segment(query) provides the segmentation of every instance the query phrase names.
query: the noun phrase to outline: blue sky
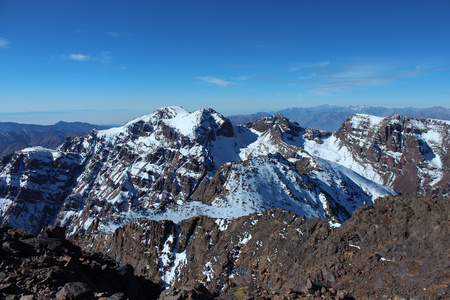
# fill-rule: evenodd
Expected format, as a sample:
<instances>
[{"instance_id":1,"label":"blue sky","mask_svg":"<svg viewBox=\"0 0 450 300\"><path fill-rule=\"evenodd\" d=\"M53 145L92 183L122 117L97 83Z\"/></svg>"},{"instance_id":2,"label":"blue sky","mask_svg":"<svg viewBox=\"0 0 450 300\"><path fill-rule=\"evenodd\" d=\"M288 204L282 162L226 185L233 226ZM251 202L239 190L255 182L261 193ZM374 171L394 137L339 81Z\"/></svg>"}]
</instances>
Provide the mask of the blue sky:
<instances>
[{"instance_id":1,"label":"blue sky","mask_svg":"<svg viewBox=\"0 0 450 300\"><path fill-rule=\"evenodd\" d=\"M47 124L59 121L85 121L98 124L121 124L135 117L153 112L156 108L171 105L180 105L190 110L209 106L226 115L321 105L365 105L395 107L422 107L439 106L450 107L450 1L381 0L373 1L317 0L265 1L186 1L46 0L34 1L0 0L0 121Z\"/></svg>"}]
</instances>

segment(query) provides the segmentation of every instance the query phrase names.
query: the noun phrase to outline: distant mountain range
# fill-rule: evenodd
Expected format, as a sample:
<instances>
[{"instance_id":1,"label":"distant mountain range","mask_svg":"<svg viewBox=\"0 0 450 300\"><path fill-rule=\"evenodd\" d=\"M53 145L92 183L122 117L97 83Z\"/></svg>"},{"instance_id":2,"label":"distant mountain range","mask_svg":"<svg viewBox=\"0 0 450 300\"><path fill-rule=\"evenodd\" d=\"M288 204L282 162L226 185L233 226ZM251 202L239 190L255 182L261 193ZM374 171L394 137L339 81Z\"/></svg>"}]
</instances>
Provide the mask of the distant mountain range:
<instances>
[{"instance_id":1,"label":"distant mountain range","mask_svg":"<svg viewBox=\"0 0 450 300\"><path fill-rule=\"evenodd\" d=\"M333 131L338 129L344 121L356 113L372 115L382 117L386 117L394 115L400 115L417 118L428 118L444 120L450 120L450 109L442 107L420 108L409 107L403 108L392 108L365 106L338 106L322 105L313 107L295 107L273 112L259 112L254 114L242 115L235 115L227 117L235 124L245 124L256 120L261 117L265 117L280 114L287 118L298 122L301 127L306 128L313 128L328 131Z\"/></svg>"},{"instance_id":2,"label":"distant mountain range","mask_svg":"<svg viewBox=\"0 0 450 300\"><path fill-rule=\"evenodd\" d=\"M53 149L64 142L67 137L72 137L86 134L95 128L100 130L110 128L107 126L102 126L79 122L65 122L61 121L52 125L45 125L23 124L11 122L0 122L0 157L5 155L11 152L33 146L41 146Z\"/></svg>"}]
</instances>

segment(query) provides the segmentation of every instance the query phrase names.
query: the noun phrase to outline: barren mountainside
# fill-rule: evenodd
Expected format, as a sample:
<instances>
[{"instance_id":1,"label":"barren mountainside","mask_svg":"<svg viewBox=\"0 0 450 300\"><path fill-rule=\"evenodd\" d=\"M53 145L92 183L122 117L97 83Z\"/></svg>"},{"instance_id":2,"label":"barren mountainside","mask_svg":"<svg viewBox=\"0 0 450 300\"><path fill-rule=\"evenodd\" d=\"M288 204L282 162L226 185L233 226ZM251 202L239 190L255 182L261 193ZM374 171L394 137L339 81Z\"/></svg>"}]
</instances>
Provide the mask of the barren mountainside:
<instances>
[{"instance_id":1,"label":"barren mountainside","mask_svg":"<svg viewBox=\"0 0 450 300\"><path fill-rule=\"evenodd\" d=\"M70 242L65 239L63 227L44 228L37 238L19 229L0 228L0 252L3 260L0 266L0 297L5 300L19 296L37 299L85 299L164 299L366 299L448 299L450 281L448 252L449 244L449 205L447 200L403 196L379 198L373 206L367 205L356 210L351 218L342 225L325 219L306 219L283 209L273 209L234 219L219 219L199 216L184 220L177 224L170 221L136 221L118 228L113 234L90 233L73 235Z\"/></svg>"}]
</instances>

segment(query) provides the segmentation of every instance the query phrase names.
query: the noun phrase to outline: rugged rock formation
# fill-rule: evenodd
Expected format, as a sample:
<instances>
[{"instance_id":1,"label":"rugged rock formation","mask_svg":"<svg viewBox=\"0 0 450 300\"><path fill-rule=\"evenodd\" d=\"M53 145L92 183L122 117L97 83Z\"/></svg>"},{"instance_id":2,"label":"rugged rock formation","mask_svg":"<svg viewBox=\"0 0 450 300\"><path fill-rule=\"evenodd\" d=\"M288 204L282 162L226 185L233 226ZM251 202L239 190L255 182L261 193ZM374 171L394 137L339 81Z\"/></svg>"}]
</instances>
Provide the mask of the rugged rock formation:
<instances>
[{"instance_id":1,"label":"rugged rock formation","mask_svg":"<svg viewBox=\"0 0 450 300\"><path fill-rule=\"evenodd\" d=\"M139 221L120 227L111 235L96 234L73 236L74 241L93 252L99 251L113 258L130 264L135 268L135 272L163 285L172 285L175 293L201 283L214 295L224 297L238 293L249 296L260 295L269 298L293 292L292 298L305 296L305 284L309 279L316 284L327 288L322 293L338 296L338 291L346 291L356 298L403 298L434 299L448 297L450 281L448 253L450 247L449 234L449 218L450 206L447 200L402 196L384 198L376 201L374 206L365 206L357 209L352 217L341 226L328 220L306 219L284 210L274 209L232 220L197 217L188 219L176 224L171 221Z\"/></svg>"},{"instance_id":2,"label":"rugged rock formation","mask_svg":"<svg viewBox=\"0 0 450 300\"><path fill-rule=\"evenodd\" d=\"M279 115L260 119L245 126L234 126L220 114L210 109L203 109L190 113L179 107L168 107L132 121L122 127L99 131L66 141L59 149L29 148L4 157L0 169L0 225L26 229L36 234L49 223L67 226L69 237L83 249L102 254L133 267L135 273L170 289L148 296L161 299L234 298L302 299L306 297L320 297L326 299L404 297L448 297L449 203L444 198L449 196L449 123L433 120L419 120L395 116L386 119L356 114L333 133L303 128ZM47 231L37 238L9 229L2 229L1 293L35 294L42 299L49 295L66 298L88 295L101 296L92 292L125 293L130 297L147 283L131 276L132 269L125 266L114 267L101 256L86 256L66 242L61 231ZM375 200L379 197L398 193L382 184L393 186L401 190L441 198L391 197ZM122 288L117 290L97 280L97 276ZM87 272L86 280L79 279Z\"/></svg>"},{"instance_id":3,"label":"rugged rock formation","mask_svg":"<svg viewBox=\"0 0 450 300\"><path fill-rule=\"evenodd\" d=\"M117 263L100 255L83 253L79 247L73 245L65 239L65 229L58 227L45 229L37 238L21 230L6 228L0 228L1 252L0 275L0 299L19 299L19 295L28 299L89 299L124 299L157 299L161 291L159 286L143 278L134 276L133 270L129 265Z\"/></svg>"}]
</instances>

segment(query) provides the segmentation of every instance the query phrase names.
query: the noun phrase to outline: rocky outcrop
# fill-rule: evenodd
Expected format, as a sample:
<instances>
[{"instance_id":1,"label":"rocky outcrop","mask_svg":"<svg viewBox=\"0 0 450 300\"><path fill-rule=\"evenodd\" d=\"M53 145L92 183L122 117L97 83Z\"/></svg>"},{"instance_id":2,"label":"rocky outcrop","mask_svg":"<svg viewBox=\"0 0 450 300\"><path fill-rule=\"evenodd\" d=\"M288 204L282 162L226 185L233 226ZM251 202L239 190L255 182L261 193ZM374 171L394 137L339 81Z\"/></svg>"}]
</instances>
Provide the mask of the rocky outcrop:
<instances>
[{"instance_id":1,"label":"rocky outcrop","mask_svg":"<svg viewBox=\"0 0 450 300\"><path fill-rule=\"evenodd\" d=\"M143 278L134 276L132 268L128 265L118 263L97 254L86 254L78 247L73 245L64 238L65 232L63 228L46 228L39 236L35 237L24 231L10 228L0 228L1 253L0 274L0 299L56 299L60 300L75 299L157 299L161 291L159 286Z\"/></svg>"},{"instance_id":2,"label":"rocky outcrop","mask_svg":"<svg viewBox=\"0 0 450 300\"><path fill-rule=\"evenodd\" d=\"M216 297L241 294L246 296L265 295L279 296L292 293L290 300L305 296L305 284L309 280L317 286L324 286L323 296L341 297L346 293L357 298L409 298L428 299L445 298L449 292L450 278L448 257L449 241L449 202L442 199L420 198L409 196L383 198L376 201L374 206L365 206L356 210L352 217L341 226L328 220L304 218L285 210L273 209L232 220L198 217L184 220L177 224L171 222L141 221L120 227L112 235L73 236L76 243L94 252L98 251L135 267L135 272L163 285L173 286L174 294L201 283Z\"/></svg>"}]
</instances>

